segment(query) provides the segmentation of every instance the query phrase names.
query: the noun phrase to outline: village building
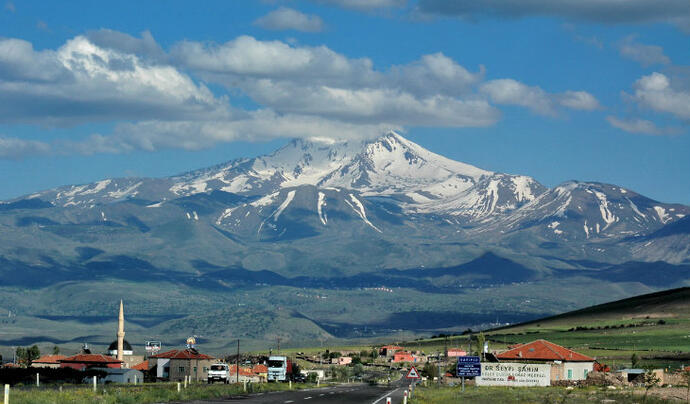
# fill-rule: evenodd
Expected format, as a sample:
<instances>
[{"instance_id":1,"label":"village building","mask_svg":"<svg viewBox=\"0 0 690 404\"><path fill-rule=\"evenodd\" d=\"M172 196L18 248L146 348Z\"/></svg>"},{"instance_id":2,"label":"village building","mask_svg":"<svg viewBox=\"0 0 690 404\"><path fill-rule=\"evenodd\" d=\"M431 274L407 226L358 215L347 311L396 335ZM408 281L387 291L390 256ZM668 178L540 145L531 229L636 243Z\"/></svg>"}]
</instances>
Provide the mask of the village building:
<instances>
[{"instance_id":1,"label":"village building","mask_svg":"<svg viewBox=\"0 0 690 404\"><path fill-rule=\"evenodd\" d=\"M262 381L260 376L253 372L251 368L239 367L239 373L236 365L229 365L229 369L230 379L228 379L232 382L237 382L241 383L245 381L257 383Z\"/></svg>"},{"instance_id":2,"label":"village building","mask_svg":"<svg viewBox=\"0 0 690 404\"><path fill-rule=\"evenodd\" d=\"M60 368L60 360L67 358L63 355L45 355L33 361L32 361L30 366L34 368Z\"/></svg>"},{"instance_id":3,"label":"village building","mask_svg":"<svg viewBox=\"0 0 690 404\"><path fill-rule=\"evenodd\" d=\"M123 368L118 369L116 368L97 368L93 370L99 370L104 372L106 376L98 378L98 383L108 384L111 383L134 383L138 384L143 383L144 379L144 375L141 371L133 369Z\"/></svg>"},{"instance_id":4,"label":"village building","mask_svg":"<svg viewBox=\"0 0 690 404\"><path fill-rule=\"evenodd\" d=\"M449 348L447 351L446 356L449 357L458 357L467 356L467 352L465 350L458 348Z\"/></svg>"},{"instance_id":5,"label":"village building","mask_svg":"<svg viewBox=\"0 0 690 404\"><path fill-rule=\"evenodd\" d=\"M416 363L417 361L417 357L412 354L413 353L403 351L401 352L396 352L393 356L392 362L397 363L405 362Z\"/></svg>"},{"instance_id":6,"label":"village building","mask_svg":"<svg viewBox=\"0 0 690 404\"><path fill-rule=\"evenodd\" d=\"M399 346L389 345L385 345L387 346L382 346L379 350L379 355L389 357L393 357L395 353L395 352L403 350L404 348Z\"/></svg>"},{"instance_id":7,"label":"village building","mask_svg":"<svg viewBox=\"0 0 690 404\"><path fill-rule=\"evenodd\" d=\"M132 347L127 340L123 340L123 344L122 359L124 368L131 368L137 364L138 364L145 360L143 355L135 355ZM116 340L111 343L107 350L107 354L114 357L117 357L117 353L118 341Z\"/></svg>"},{"instance_id":8,"label":"village building","mask_svg":"<svg viewBox=\"0 0 690 404\"><path fill-rule=\"evenodd\" d=\"M337 358L333 358L331 361L332 364L339 365L341 366L351 364L353 358L348 356L342 356Z\"/></svg>"},{"instance_id":9,"label":"village building","mask_svg":"<svg viewBox=\"0 0 690 404\"><path fill-rule=\"evenodd\" d=\"M207 381L209 367L217 360L214 357L199 353L195 348L189 348L184 350L172 350L149 357L149 366L150 371L154 372L157 379L173 381L183 381L186 376L190 376L193 381Z\"/></svg>"},{"instance_id":10,"label":"village building","mask_svg":"<svg viewBox=\"0 0 690 404\"><path fill-rule=\"evenodd\" d=\"M542 339L516 346L512 349L496 355L499 360L503 362L528 363L545 363L551 365L551 381L566 380L583 380L587 378L587 374L593 370L595 359Z\"/></svg>"},{"instance_id":11,"label":"village building","mask_svg":"<svg viewBox=\"0 0 690 404\"><path fill-rule=\"evenodd\" d=\"M261 382L263 382L267 381L268 369L266 365L261 364L257 364L252 367L252 372L259 376Z\"/></svg>"},{"instance_id":12,"label":"village building","mask_svg":"<svg viewBox=\"0 0 690 404\"><path fill-rule=\"evenodd\" d=\"M82 371L87 369L96 368L122 368L122 361L116 359L110 356L101 354L78 354L73 356L67 357L60 360L60 368L71 368Z\"/></svg>"}]
</instances>

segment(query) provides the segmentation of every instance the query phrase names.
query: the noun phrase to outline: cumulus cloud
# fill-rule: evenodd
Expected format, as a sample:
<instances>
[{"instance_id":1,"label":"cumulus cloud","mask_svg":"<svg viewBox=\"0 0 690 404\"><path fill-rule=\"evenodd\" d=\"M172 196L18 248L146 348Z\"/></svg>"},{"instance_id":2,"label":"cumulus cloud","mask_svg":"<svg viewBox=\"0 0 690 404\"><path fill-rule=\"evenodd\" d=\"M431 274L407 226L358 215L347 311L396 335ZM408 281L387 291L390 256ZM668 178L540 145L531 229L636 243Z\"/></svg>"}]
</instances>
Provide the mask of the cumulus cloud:
<instances>
[{"instance_id":1,"label":"cumulus cloud","mask_svg":"<svg viewBox=\"0 0 690 404\"><path fill-rule=\"evenodd\" d=\"M319 32L323 30L324 26L323 20L318 16L305 14L293 9L285 7L281 7L256 20L254 24L269 30L295 30L305 32Z\"/></svg>"},{"instance_id":2,"label":"cumulus cloud","mask_svg":"<svg viewBox=\"0 0 690 404\"><path fill-rule=\"evenodd\" d=\"M648 108L658 112L670 114L678 118L686 121L690 120L690 90L676 89L668 77L661 73L655 72L637 80L634 85L635 93L627 96L642 107Z\"/></svg>"},{"instance_id":3,"label":"cumulus cloud","mask_svg":"<svg viewBox=\"0 0 690 404\"><path fill-rule=\"evenodd\" d=\"M146 31L139 38L106 29L76 37L55 50L34 50L30 42L14 39L0 40L0 123L37 123L50 126L67 126L90 122L112 122L117 125L111 133L95 134L83 140L61 140L47 146L56 153L113 153L164 148L200 149L221 142L268 139L278 137L327 137L338 138L371 137L390 129L402 129L406 126L451 127L488 127L500 119L501 113L493 104L521 105L541 114L556 116L561 109L591 110L600 107L595 97L583 90L554 93L510 79L486 81L483 65L473 71L441 53L425 55L409 63L376 69L369 58L349 58L324 46L298 46L279 41L261 41L249 36L242 36L222 44L183 41L166 53ZM229 94L248 96L258 105L254 111L233 107L228 96L217 96L198 79L225 87ZM35 144L26 144L24 154L48 152Z\"/></svg>"},{"instance_id":4,"label":"cumulus cloud","mask_svg":"<svg viewBox=\"0 0 690 404\"><path fill-rule=\"evenodd\" d=\"M74 125L85 122L125 119L131 120L152 119L178 119L191 116L212 118L227 115L229 111L224 100L217 98L204 85L198 85L189 77L171 66L151 64L134 55L98 47L83 36L77 36L55 51L49 50L35 51L30 43L15 39L0 40L0 121L10 123L40 123L48 125Z\"/></svg>"},{"instance_id":5,"label":"cumulus cloud","mask_svg":"<svg viewBox=\"0 0 690 404\"><path fill-rule=\"evenodd\" d=\"M27 140L11 137L4 137L0 136L0 158L5 159L21 159L29 156L33 156L47 154L52 150L49 144L39 141Z\"/></svg>"},{"instance_id":6,"label":"cumulus cloud","mask_svg":"<svg viewBox=\"0 0 690 404\"><path fill-rule=\"evenodd\" d=\"M418 8L421 13L471 18L494 16L515 18L533 16L552 16L581 21L603 23L628 23L667 22L676 24L685 29L690 28L690 10L687 0L624 0L519 0L419 0Z\"/></svg>"},{"instance_id":7,"label":"cumulus cloud","mask_svg":"<svg viewBox=\"0 0 690 404\"><path fill-rule=\"evenodd\" d=\"M675 134L679 132L677 128L659 128L654 122L647 120L637 118L631 119L622 119L612 116L607 116L606 119L610 125L626 132L639 134L654 135L664 135Z\"/></svg>"},{"instance_id":8,"label":"cumulus cloud","mask_svg":"<svg viewBox=\"0 0 690 404\"><path fill-rule=\"evenodd\" d=\"M489 96L492 101L498 104L516 105L528 108L536 113L544 115L556 115L559 107L565 107L580 110L593 110L600 107L599 103L593 95L583 91L568 91L563 93L557 94L548 93L539 87L535 86L529 86L512 79L498 79L489 81L481 85L481 91Z\"/></svg>"},{"instance_id":9,"label":"cumulus cloud","mask_svg":"<svg viewBox=\"0 0 690 404\"><path fill-rule=\"evenodd\" d=\"M619 43L618 49L621 56L635 61L646 67L647 66L658 64L670 64L671 62L670 58L664 54L662 47L653 45L646 45L636 42L634 36L629 36Z\"/></svg>"}]
</instances>

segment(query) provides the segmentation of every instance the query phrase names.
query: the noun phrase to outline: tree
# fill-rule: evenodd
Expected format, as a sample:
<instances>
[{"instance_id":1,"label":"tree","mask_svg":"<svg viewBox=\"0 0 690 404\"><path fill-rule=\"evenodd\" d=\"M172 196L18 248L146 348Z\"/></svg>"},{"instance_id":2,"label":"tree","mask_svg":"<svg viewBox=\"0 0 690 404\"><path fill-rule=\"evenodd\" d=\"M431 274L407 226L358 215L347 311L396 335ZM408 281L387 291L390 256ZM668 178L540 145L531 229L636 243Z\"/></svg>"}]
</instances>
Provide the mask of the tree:
<instances>
[{"instance_id":1,"label":"tree","mask_svg":"<svg viewBox=\"0 0 690 404\"><path fill-rule=\"evenodd\" d=\"M378 358L379 357L379 353L377 349L375 348L373 348L371 352L371 356L374 360Z\"/></svg>"},{"instance_id":2,"label":"tree","mask_svg":"<svg viewBox=\"0 0 690 404\"><path fill-rule=\"evenodd\" d=\"M22 364L26 362L27 353L25 348L23 347L17 347L15 352L16 362L20 364Z\"/></svg>"},{"instance_id":3,"label":"tree","mask_svg":"<svg viewBox=\"0 0 690 404\"><path fill-rule=\"evenodd\" d=\"M37 345L32 346L26 350L26 357L27 365L30 365L32 361L36 360L36 359L40 358L41 354L40 350Z\"/></svg>"},{"instance_id":4,"label":"tree","mask_svg":"<svg viewBox=\"0 0 690 404\"><path fill-rule=\"evenodd\" d=\"M634 369L635 368L639 365L639 358L637 354L635 353L634 352L631 356L631 365Z\"/></svg>"},{"instance_id":5,"label":"tree","mask_svg":"<svg viewBox=\"0 0 690 404\"><path fill-rule=\"evenodd\" d=\"M53 355L59 355L60 353L60 348L56 345L54 346L52 351Z\"/></svg>"},{"instance_id":6,"label":"tree","mask_svg":"<svg viewBox=\"0 0 690 404\"><path fill-rule=\"evenodd\" d=\"M483 359L484 357L483 348L484 350L484 345L486 340L484 335L483 332L480 332L477 337L478 347L479 356Z\"/></svg>"},{"instance_id":7,"label":"tree","mask_svg":"<svg viewBox=\"0 0 690 404\"><path fill-rule=\"evenodd\" d=\"M646 402L646 400L649 390L656 386L660 383L660 379L659 378L654 371L650 370L648 370L643 376L643 381L645 389L645 393L643 402Z\"/></svg>"},{"instance_id":8,"label":"tree","mask_svg":"<svg viewBox=\"0 0 690 404\"><path fill-rule=\"evenodd\" d=\"M421 371L422 375L423 375L432 380L436 377L438 376L438 367L437 365L430 362L427 362L424 366Z\"/></svg>"}]
</instances>

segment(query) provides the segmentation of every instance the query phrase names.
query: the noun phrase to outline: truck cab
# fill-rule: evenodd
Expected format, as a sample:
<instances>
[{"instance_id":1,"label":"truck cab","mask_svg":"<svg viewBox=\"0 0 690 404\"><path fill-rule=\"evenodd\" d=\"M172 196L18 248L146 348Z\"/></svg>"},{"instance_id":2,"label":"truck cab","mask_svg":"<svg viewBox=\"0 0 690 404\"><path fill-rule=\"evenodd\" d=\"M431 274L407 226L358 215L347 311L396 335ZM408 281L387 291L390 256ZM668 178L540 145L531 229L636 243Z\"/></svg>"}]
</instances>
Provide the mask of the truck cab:
<instances>
[{"instance_id":1,"label":"truck cab","mask_svg":"<svg viewBox=\"0 0 690 404\"><path fill-rule=\"evenodd\" d=\"M208 384L218 381L228 384L230 379L230 374L228 365L225 363L215 363L210 366L208 373L208 379L207 377Z\"/></svg>"},{"instance_id":2,"label":"truck cab","mask_svg":"<svg viewBox=\"0 0 690 404\"><path fill-rule=\"evenodd\" d=\"M282 382L286 382L291 379L292 375L292 364L290 360L285 356L270 356L268 360L268 370L267 379L270 383L270 381Z\"/></svg>"}]
</instances>

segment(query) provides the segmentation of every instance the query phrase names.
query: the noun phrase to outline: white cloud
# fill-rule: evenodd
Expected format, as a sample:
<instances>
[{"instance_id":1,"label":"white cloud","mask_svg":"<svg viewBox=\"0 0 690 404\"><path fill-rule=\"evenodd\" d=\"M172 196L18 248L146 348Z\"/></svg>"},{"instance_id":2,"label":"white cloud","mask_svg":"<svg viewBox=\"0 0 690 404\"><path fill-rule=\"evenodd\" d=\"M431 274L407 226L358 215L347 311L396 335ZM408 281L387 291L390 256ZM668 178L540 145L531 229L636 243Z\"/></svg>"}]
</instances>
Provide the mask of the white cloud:
<instances>
[{"instance_id":1,"label":"white cloud","mask_svg":"<svg viewBox=\"0 0 690 404\"><path fill-rule=\"evenodd\" d=\"M635 91L633 95L627 96L643 107L649 108L655 111L670 114L682 120L690 120L690 91L687 90L675 89L670 80L666 75L656 72L636 80L634 85Z\"/></svg>"},{"instance_id":2,"label":"white cloud","mask_svg":"<svg viewBox=\"0 0 690 404\"><path fill-rule=\"evenodd\" d=\"M0 137L0 158L5 159L21 159L30 156L47 154L52 150L49 144L39 141L27 140L11 137Z\"/></svg>"},{"instance_id":3,"label":"white cloud","mask_svg":"<svg viewBox=\"0 0 690 404\"><path fill-rule=\"evenodd\" d=\"M272 30L295 30L305 32L319 32L323 30L324 26L323 20L318 16L305 14L293 9L285 7L281 7L256 20L254 23L262 28Z\"/></svg>"},{"instance_id":4,"label":"white cloud","mask_svg":"<svg viewBox=\"0 0 690 404\"><path fill-rule=\"evenodd\" d=\"M258 141L279 138L306 138L315 137L345 139L357 139L377 136L391 129L402 130L398 125L380 124L364 125L348 123L316 117L291 114L277 114L268 109L249 112L234 120L202 121L147 121L119 125L112 134L105 135L95 134L84 140L73 142L62 142L61 147L66 150L74 150L82 154L107 153L118 153L136 150L153 151L163 149L176 149L197 150L210 147L218 143L237 141Z\"/></svg>"},{"instance_id":5,"label":"white cloud","mask_svg":"<svg viewBox=\"0 0 690 404\"><path fill-rule=\"evenodd\" d=\"M311 0L318 3L334 5L344 8L362 11L370 11L378 9L396 8L405 6L408 2L408 0Z\"/></svg>"},{"instance_id":6,"label":"white cloud","mask_svg":"<svg viewBox=\"0 0 690 404\"><path fill-rule=\"evenodd\" d=\"M515 18L534 16L550 16L582 21L613 24L626 23L666 22L675 24L686 30L690 29L690 10L687 0L560 0L485 0L481 1L471 0L419 0L418 9L422 13L470 18L487 17L493 16Z\"/></svg>"},{"instance_id":7,"label":"white cloud","mask_svg":"<svg viewBox=\"0 0 690 404\"><path fill-rule=\"evenodd\" d=\"M600 107L599 103L593 95L583 91L569 91L559 94L551 94L536 86L529 86L512 79L499 79L489 81L481 85L481 91L489 96L492 101L499 104L516 105L528 108L536 113L544 115L556 115L558 107L564 107L572 109L585 110L592 110Z\"/></svg>"},{"instance_id":8,"label":"white cloud","mask_svg":"<svg viewBox=\"0 0 690 404\"><path fill-rule=\"evenodd\" d=\"M610 125L617 128L630 133L653 135L666 135L679 133L678 129L674 128L661 128L651 121L637 118L626 120L617 118L613 116L607 116L606 118Z\"/></svg>"},{"instance_id":9,"label":"white cloud","mask_svg":"<svg viewBox=\"0 0 690 404\"><path fill-rule=\"evenodd\" d=\"M670 58L664 54L662 47L653 45L646 45L636 42L633 36L629 36L619 43L618 49L621 56L636 61L644 66L648 66L656 64L670 64L671 62Z\"/></svg>"},{"instance_id":10,"label":"white cloud","mask_svg":"<svg viewBox=\"0 0 690 404\"><path fill-rule=\"evenodd\" d=\"M449 127L484 127L496 123L502 114L492 103L521 105L541 114L556 115L563 108L589 110L600 107L595 97L584 91L553 93L509 79L486 81L483 65L473 72L442 53L425 55L409 63L376 70L369 58L349 58L324 46L298 46L279 41L261 41L249 36L242 36L222 44L186 41L174 45L167 54L146 31L139 38L109 30L99 30L71 39L58 49L36 51L29 42L13 39L0 40L0 123L27 123L60 126L106 121L116 123L113 133L96 134L84 140L60 140L49 145L55 153L109 153L166 148L198 149L236 140L257 140L278 137L324 137L345 138L374 136L388 129L401 129L406 126ZM205 85L197 83L198 78L210 83L223 85L230 94L247 96L258 105L252 112L233 107L228 96L216 96ZM34 151L44 153L34 144Z\"/></svg>"},{"instance_id":11,"label":"white cloud","mask_svg":"<svg viewBox=\"0 0 690 404\"><path fill-rule=\"evenodd\" d=\"M15 39L0 40L0 122L17 123L40 123L50 125L73 125L86 122L115 120L166 119L183 119L190 116L210 118L227 115L229 111L225 101L217 98L204 86L195 84L192 79L171 66L151 64L134 55L98 47L83 36L79 36L66 43L56 51L49 50L35 51L30 43Z\"/></svg>"}]
</instances>

